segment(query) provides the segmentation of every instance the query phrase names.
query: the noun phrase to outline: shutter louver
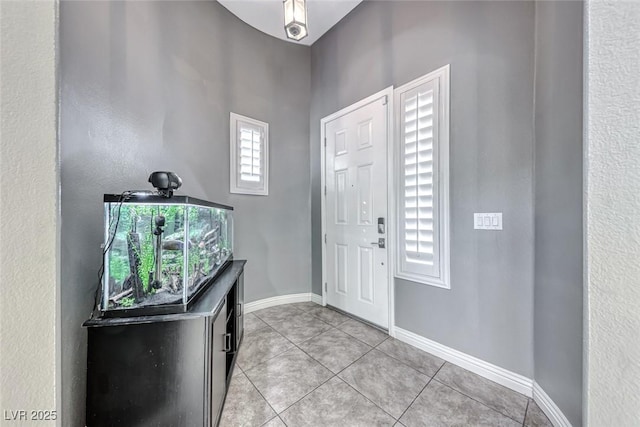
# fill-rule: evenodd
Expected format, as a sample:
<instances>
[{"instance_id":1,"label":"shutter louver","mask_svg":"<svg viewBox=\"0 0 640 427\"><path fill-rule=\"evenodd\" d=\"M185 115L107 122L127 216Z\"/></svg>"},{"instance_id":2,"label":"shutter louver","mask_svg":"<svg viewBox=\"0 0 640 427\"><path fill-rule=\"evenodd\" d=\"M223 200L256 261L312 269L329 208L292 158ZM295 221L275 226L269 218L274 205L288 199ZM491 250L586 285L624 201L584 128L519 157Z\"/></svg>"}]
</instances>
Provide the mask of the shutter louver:
<instances>
[{"instance_id":1,"label":"shutter louver","mask_svg":"<svg viewBox=\"0 0 640 427\"><path fill-rule=\"evenodd\" d=\"M269 148L268 135L268 124L251 118L232 113L230 113L230 191L237 194L268 195L268 178L269 174L268 155Z\"/></svg>"},{"instance_id":2,"label":"shutter louver","mask_svg":"<svg viewBox=\"0 0 640 427\"><path fill-rule=\"evenodd\" d=\"M398 278L450 289L450 249L449 208L449 65L435 71L395 89L397 151L395 153L395 168L397 215L397 236L395 274Z\"/></svg>"},{"instance_id":3,"label":"shutter louver","mask_svg":"<svg viewBox=\"0 0 640 427\"><path fill-rule=\"evenodd\" d=\"M433 265L434 261L434 94L433 90L420 90L407 97L404 102L403 126L404 130L404 226L405 256L411 261L423 264Z\"/></svg>"},{"instance_id":4,"label":"shutter louver","mask_svg":"<svg viewBox=\"0 0 640 427\"><path fill-rule=\"evenodd\" d=\"M261 131L247 127L241 124L239 129L240 137L239 153L240 165L240 179L243 181L260 182L262 174L261 162L262 156L262 152Z\"/></svg>"}]
</instances>

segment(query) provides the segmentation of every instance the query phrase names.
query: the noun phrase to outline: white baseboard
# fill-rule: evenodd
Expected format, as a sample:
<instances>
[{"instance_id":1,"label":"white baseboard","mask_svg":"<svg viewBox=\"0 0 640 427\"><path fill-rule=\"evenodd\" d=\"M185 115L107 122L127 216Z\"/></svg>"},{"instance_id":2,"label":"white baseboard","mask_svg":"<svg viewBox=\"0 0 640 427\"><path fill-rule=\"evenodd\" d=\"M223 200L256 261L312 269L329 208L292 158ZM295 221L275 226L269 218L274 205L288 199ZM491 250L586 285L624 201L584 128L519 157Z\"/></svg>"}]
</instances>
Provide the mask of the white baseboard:
<instances>
[{"instance_id":1,"label":"white baseboard","mask_svg":"<svg viewBox=\"0 0 640 427\"><path fill-rule=\"evenodd\" d=\"M532 397L532 392L533 380L464 353L423 337L412 332L396 327L395 330L396 338L417 348L439 357L449 362L464 368L481 376L529 397Z\"/></svg>"},{"instance_id":2,"label":"white baseboard","mask_svg":"<svg viewBox=\"0 0 640 427\"><path fill-rule=\"evenodd\" d=\"M323 298L312 293L300 293L298 294L292 294L268 298L250 302L245 304L245 313L251 313L251 312L270 307L285 304L311 301L317 303L321 304Z\"/></svg>"},{"instance_id":3,"label":"white baseboard","mask_svg":"<svg viewBox=\"0 0 640 427\"><path fill-rule=\"evenodd\" d=\"M553 401L546 393L537 382L533 381L533 398L540 408L547 416L551 422L556 427L573 427L566 417Z\"/></svg>"},{"instance_id":4,"label":"white baseboard","mask_svg":"<svg viewBox=\"0 0 640 427\"><path fill-rule=\"evenodd\" d=\"M540 408L550 420L554 427L572 427L567 418L553 401L535 381L523 376L446 346L406 330L396 327L395 332L397 339L466 369L481 376L534 399Z\"/></svg>"}]
</instances>

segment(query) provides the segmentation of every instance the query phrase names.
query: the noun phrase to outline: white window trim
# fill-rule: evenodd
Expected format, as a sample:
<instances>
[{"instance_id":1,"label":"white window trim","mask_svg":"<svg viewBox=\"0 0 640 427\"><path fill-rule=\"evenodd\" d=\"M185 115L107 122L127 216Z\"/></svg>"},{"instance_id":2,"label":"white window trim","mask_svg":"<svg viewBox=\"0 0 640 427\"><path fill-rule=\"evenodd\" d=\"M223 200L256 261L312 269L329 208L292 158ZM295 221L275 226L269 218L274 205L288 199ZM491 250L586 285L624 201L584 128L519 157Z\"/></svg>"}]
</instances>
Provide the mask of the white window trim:
<instances>
[{"instance_id":1,"label":"white window trim","mask_svg":"<svg viewBox=\"0 0 640 427\"><path fill-rule=\"evenodd\" d=\"M394 90L394 103L396 107L394 124L396 139L394 146L395 180L394 186L395 196L395 233L396 237L395 248L395 277L423 284L450 289L450 232L449 145L449 122L450 66L447 64L439 69L399 87ZM401 174L404 169L401 164L400 158L403 126L401 120L402 109L400 104L401 94L433 80L438 80L439 88L439 111L438 123L439 127L438 142L438 160L439 216L439 264L440 276L436 277L402 271L402 265L401 260L402 252L401 248L404 244L404 238L401 232L401 222L403 218L400 201L404 191Z\"/></svg>"},{"instance_id":2,"label":"white window trim","mask_svg":"<svg viewBox=\"0 0 640 427\"><path fill-rule=\"evenodd\" d=\"M236 194L259 195L268 196L269 188L269 124L264 122L244 116L231 112L230 115L230 192ZM261 188L252 188L243 186L241 182L238 182L237 174L238 170L238 134L237 127L239 122L245 122L261 128L264 136L263 145L264 166L262 184Z\"/></svg>"}]
</instances>

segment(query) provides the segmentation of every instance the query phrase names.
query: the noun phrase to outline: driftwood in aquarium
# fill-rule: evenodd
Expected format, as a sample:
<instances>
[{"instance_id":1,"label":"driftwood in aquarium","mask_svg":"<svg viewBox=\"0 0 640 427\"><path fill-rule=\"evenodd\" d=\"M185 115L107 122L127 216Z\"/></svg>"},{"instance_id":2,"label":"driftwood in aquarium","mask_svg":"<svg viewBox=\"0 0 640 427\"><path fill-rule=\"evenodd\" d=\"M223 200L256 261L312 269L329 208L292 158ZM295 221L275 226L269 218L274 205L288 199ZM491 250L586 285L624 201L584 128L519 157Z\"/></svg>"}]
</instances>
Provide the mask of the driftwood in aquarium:
<instances>
[{"instance_id":1,"label":"driftwood in aquarium","mask_svg":"<svg viewBox=\"0 0 640 427\"><path fill-rule=\"evenodd\" d=\"M109 289L110 293L119 293L123 290L121 284L117 282L115 278L111 276L109 278Z\"/></svg>"},{"instance_id":2,"label":"driftwood in aquarium","mask_svg":"<svg viewBox=\"0 0 640 427\"><path fill-rule=\"evenodd\" d=\"M205 234L203 236L201 240L205 242L214 242L218 240L219 234L219 226L218 226L213 229Z\"/></svg>"},{"instance_id":3,"label":"driftwood in aquarium","mask_svg":"<svg viewBox=\"0 0 640 427\"><path fill-rule=\"evenodd\" d=\"M199 282L201 278L205 277L204 276L202 269L202 263L197 263L195 264L194 265L194 273L193 275L189 280L188 286L191 287Z\"/></svg>"},{"instance_id":4,"label":"driftwood in aquarium","mask_svg":"<svg viewBox=\"0 0 640 427\"><path fill-rule=\"evenodd\" d=\"M126 290L109 298L110 301L116 303L121 299L130 295L133 293L133 289L131 288L130 288Z\"/></svg>"},{"instance_id":5,"label":"driftwood in aquarium","mask_svg":"<svg viewBox=\"0 0 640 427\"><path fill-rule=\"evenodd\" d=\"M141 247L138 235L134 228L128 235L128 256L131 275L126 280L122 288L133 288L133 296L136 302L140 302L144 297L144 290L142 281L139 274L139 269L141 262L140 257Z\"/></svg>"},{"instance_id":6,"label":"driftwood in aquarium","mask_svg":"<svg viewBox=\"0 0 640 427\"><path fill-rule=\"evenodd\" d=\"M161 292L178 293L182 285L182 280L181 275L177 268L173 268L169 267L163 271L163 275L162 286L157 292Z\"/></svg>"},{"instance_id":7,"label":"driftwood in aquarium","mask_svg":"<svg viewBox=\"0 0 640 427\"><path fill-rule=\"evenodd\" d=\"M177 292L180 284L181 282L179 273L175 272L171 272L170 275L170 287L173 292Z\"/></svg>"},{"instance_id":8,"label":"driftwood in aquarium","mask_svg":"<svg viewBox=\"0 0 640 427\"><path fill-rule=\"evenodd\" d=\"M122 289L123 291L132 289L135 281L134 277L131 275L130 274L123 282Z\"/></svg>"},{"instance_id":9,"label":"driftwood in aquarium","mask_svg":"<svg viewBox=\"0 0 640 427\"><path fill-rule=\"evenodd\" d=\"M164 240L162 244L162 248L163 250L174 251L182 251L184 248L184 244L182 241L178 240ZM191 247L191 242L189 242L189 247Z\"/></svg>"}]
</instances>

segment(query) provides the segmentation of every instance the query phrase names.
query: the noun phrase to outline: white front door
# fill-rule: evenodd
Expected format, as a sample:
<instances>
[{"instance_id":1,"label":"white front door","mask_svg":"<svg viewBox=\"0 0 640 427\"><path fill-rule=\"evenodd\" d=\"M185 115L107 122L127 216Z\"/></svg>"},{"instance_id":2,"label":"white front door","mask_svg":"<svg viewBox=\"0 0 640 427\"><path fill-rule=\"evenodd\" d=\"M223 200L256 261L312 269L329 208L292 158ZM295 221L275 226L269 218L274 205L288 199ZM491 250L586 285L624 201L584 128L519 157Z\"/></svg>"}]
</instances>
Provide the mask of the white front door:
<instances>
[{"instance_id":1,"label":"white front door","mask_svg":"<svg viewBox=\"0 0 640 427\"><path fill-rule=\"evenodd\" d=\"M389 328L389 296L387 244L387 160L388 128L387 97L382 95L374 99L368 99L358 108L348 108L329 117L328 121L323 120L324 134L326 139L324 176L326 184L325 207L325 260L326 302L330 305L385 328Z\"/></svg>"}]
</instances>

